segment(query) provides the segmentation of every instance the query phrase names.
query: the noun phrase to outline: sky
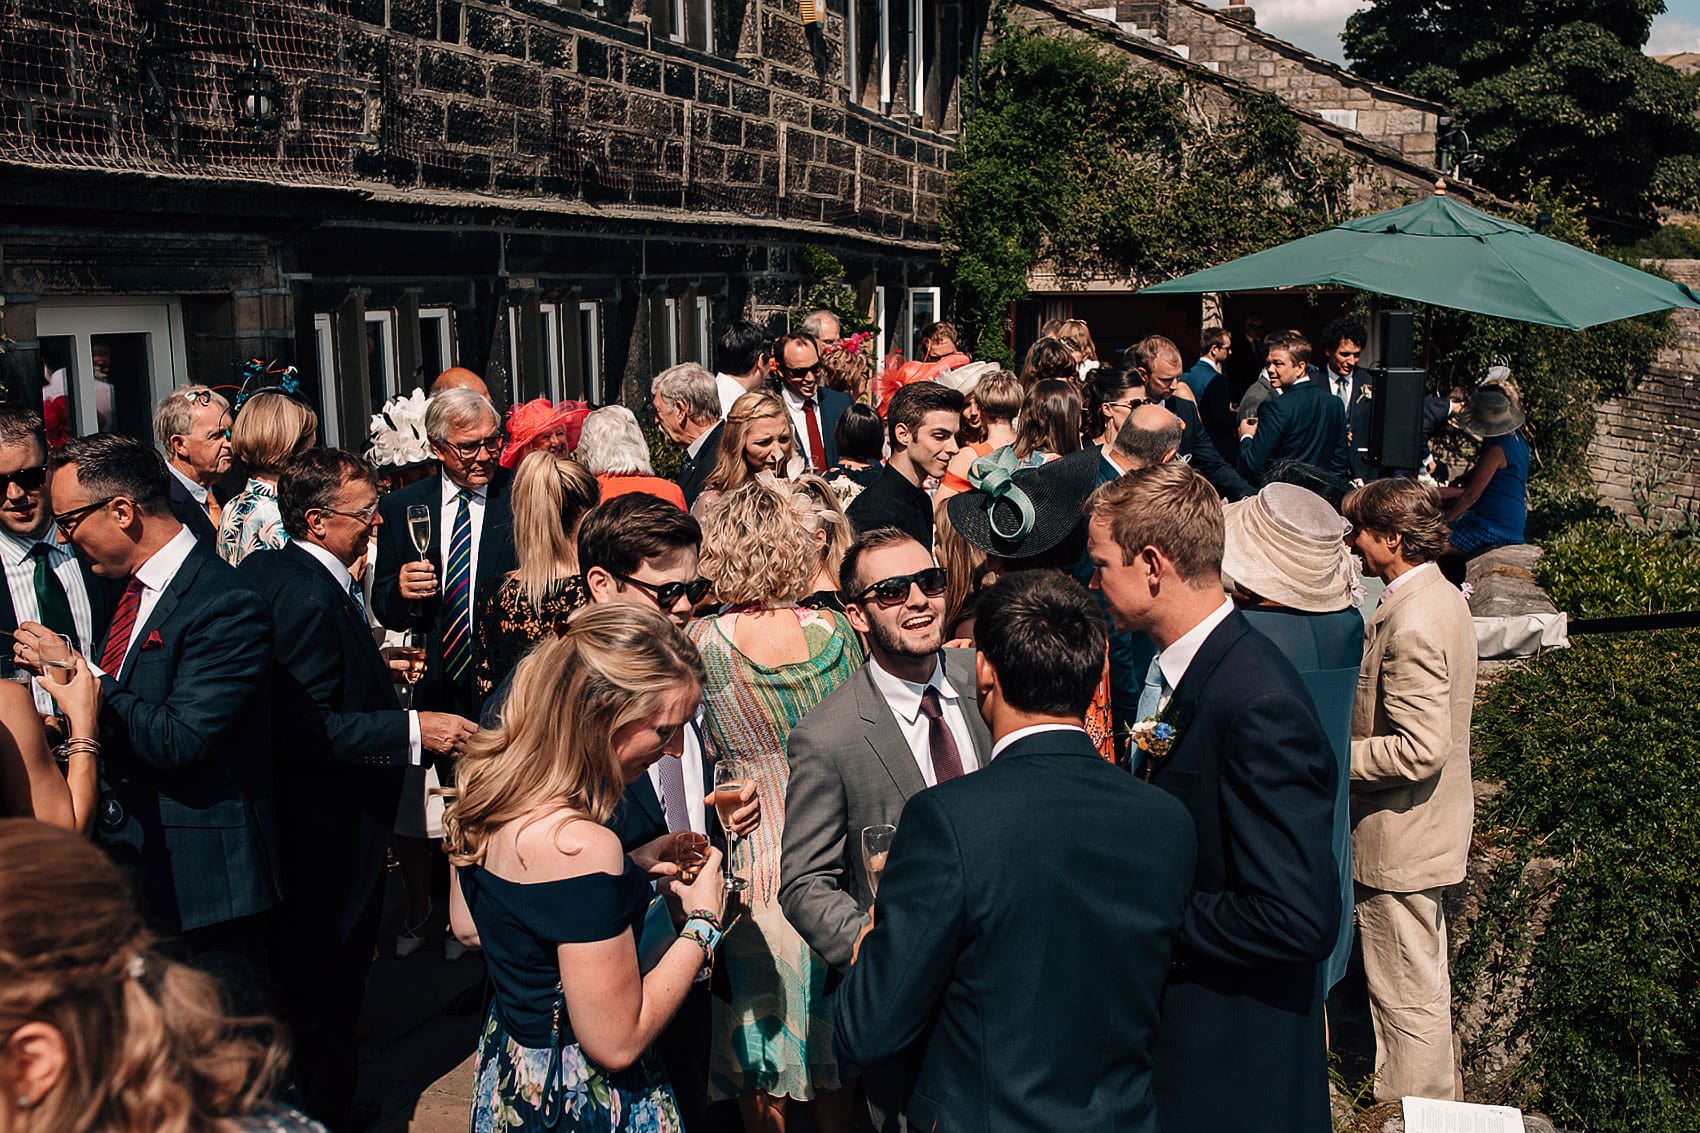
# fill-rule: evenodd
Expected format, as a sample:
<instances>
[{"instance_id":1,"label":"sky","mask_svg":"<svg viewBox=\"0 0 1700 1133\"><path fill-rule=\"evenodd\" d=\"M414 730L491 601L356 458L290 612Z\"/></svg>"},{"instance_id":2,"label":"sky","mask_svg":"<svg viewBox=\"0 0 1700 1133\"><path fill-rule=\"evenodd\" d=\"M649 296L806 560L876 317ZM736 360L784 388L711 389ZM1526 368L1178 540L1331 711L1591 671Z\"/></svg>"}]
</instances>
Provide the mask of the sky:
<instances>
[{"instance_id":1,"label":"sky","mask_svg":"<svg viewBox=\"0 0 1700 1133\"><path fill-rule=\"evenodd\" d=\"M1367 0L1248 0L1256 12L1258 27L1328 59L1345 62L1338 35L1352 11L1367 6ZM1666 0L1667 12L1655 20L1647 49L1652 55L1685 51L1700 51L1700 0ZM1220 6L1225 6L1225 0L1210 0Z\"/></svg>"}]
</instances>

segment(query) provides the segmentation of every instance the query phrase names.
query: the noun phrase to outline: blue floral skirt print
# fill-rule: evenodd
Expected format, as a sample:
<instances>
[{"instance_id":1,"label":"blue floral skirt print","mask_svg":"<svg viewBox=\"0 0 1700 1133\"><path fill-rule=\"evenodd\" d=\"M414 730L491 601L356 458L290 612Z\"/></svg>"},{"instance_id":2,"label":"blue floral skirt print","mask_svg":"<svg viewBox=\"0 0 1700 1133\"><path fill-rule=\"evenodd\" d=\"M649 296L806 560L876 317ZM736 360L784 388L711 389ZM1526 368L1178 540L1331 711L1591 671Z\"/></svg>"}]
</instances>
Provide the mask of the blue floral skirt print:
<instances>
[{"instance_id":1,"label":"blue floral skirt print","mask_svg":"<svg viewBox=\"0 0 1700 1133\"><path fill-rule=\"evenodd\" d=\"M544 1088L551 1055L550 1049L521 1046L507 1033L491 1008L479 1044L478 1073L472 1097L471 1133L505 1133L509 1131L550 1129L578 1133L682 1133L682 1125L671 1088L654 1055L648 1051L639 1062L622 1072L611 1073L593 1063L575 1042L562 1045L558 1078L559 1114L553 1123L546 1121L543 1111Z\"/></svg>"}]
</instances>

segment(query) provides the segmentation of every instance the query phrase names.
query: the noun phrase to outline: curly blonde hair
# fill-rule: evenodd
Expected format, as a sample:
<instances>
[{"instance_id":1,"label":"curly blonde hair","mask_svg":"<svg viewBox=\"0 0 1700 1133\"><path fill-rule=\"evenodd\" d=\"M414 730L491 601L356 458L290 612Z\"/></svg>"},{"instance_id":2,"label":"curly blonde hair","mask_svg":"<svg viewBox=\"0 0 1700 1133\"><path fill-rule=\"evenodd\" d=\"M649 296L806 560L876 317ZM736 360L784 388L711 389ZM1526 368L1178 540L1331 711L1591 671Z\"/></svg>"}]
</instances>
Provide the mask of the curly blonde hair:
<instances>
[{"instance_id":1,"label":"curly blonde hair","mask_svg":"<svg viewBox=\"0 0 1700 1133\"><path fill-rule=\"evenodd\" d=\"M621 603L588 606L572 615L559 637L544 640L520 661L494 727L482 729L467 742L455 768L456 786L438 792L448 800L443 819L445 849L451 862L462 867L483 862L490 838L507 822L571 807L604 824L617 805L625 784L612 748L612 736L625 723L654 717L667 697L687 683L700 687L705 677L699 653L666 616L653 609Z\"/></svg>"},{"instance_id":2,"label":"curly blonde hair","mask_svg":"<svg viewBox=\"0 0 1700 1133\"><path fill-rule=\"evenodd\" d=\"M790 483L763 472L713 500L702 518L703 536L700 573L714 581L716 600L729 605L788 606L808 594L818 563L814 533L819 523L811 501Z\"/></svg>"},{"instance_id":3,"label":"curly blonde hair","mask_svg":"<svg viewBox=\"0 0 1700 1133\"><path fill-rule=\"evenodd\" d=\"M854 531L836 492L824 478L812 473L804 473L791 482L807 502L813 519L812 534L825 534L820 553L820 566L833 578L837 578L842 563L854 539Z\"/></svg>"},{"instance_id":4,"label":"curly blonde hair","mask_svg":"<svg viewBox=\"0 0 1700 1133\"><path fill-rule=\"evenodd\" d=\"M29 1127L41 1133L89 1129L105 1133L211 1133L266 1102L286 1057L275 1023L226 1016L215 978L162 957L130 898L126 878L104 854L74 834L27 819L7 819L0 824L0 970L0 1034L8 1035L30 1022L47 1024L61 1035L68 1055L64 1071L30 1111Z\"/></svg>"}]
</instances>

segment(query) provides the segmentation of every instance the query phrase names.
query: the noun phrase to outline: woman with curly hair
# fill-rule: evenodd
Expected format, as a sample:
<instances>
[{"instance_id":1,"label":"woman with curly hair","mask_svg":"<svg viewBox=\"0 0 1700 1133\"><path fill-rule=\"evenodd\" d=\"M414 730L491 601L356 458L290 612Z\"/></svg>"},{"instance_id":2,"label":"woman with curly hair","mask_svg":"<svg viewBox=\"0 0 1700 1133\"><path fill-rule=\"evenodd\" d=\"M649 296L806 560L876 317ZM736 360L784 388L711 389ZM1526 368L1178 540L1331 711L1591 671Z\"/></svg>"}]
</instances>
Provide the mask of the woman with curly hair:
<instances>
[{"instance_id":1,"label":"woman with curly hair","mask_svg":"<svg viewBox=\"0 0 1700 1133\"><path fill-rule=\"evenodd\" d=\"M717 494L735 489L763 471L783 479L792 475L794 437L788 410L780 396L764 389L741 395L734 403L724 422L716 460L692 509L692 514L700 520Z\"/></svg>"},{"instance_id":2,"label":"woman with curly hair","mask_svg":"<svg viewBox=\"0 0 1700 1133\"><path fill-rule=\"evenodd\" d=\"M737 1098L750 1133L784 1130L788 1101L815 1101L816 1125L826 1133L848 1129L849 1102L832 1049L832 1009L826 986L828 967L786 920L777 899L790 730L809 709L849 678L865 659L859 639L842 612L799 608L820 568L814 506L793 484L762 474L720 496L704 515L701 572L712 579L724 612L693 622L687 631L701 652L706 672L704 741L712 760L738 759L754 781L764 818L760 826L731 850L731 873L748 880L747 917L726 935L725 958L732 1002L716 1001L710 1060L711 1099Z\"/></svg>"},{"instance_id":3,"label":"woman with curly hair","mask_svg":"<svg viewBox=\"0 0 1700 1133\"><path fill-rule=\"evenodd\" d=\"M261 1020L226 1017L216 979L165 957L132 902L126 877L106 855L73 833L27 819L0 819L0 825L0 1010L0 1129L33 1133L229 1133L233 1130L324 1131L315 1121L267 1102L286 1060L275 1027Z\"/></svg>"},{"instance_id":4,"label":"woman with curly hair","mask_svg":"<svg viewBox=\"0 0 1700 1133\"><path fill-rule=\"evenodd\" d=\"M1078 358L1077 370L1080 381L1086 381L1091 372L1101 365L1095 344L1086 321L1076 318L1071 318L1063 321L1054 336L1073 349Z\"/></svg>"},{"instance_id":5,"label":"woman with curly hair","mask_svg":"<svg viewBox=\"0 0 1700 1133\"><path fill-rule=\"evenodd\" d=\"M702 667L697 652L662 613L621 602L588 607L520 663L496 723L467 741L444 814L444 847L455 870L450 887L452 929L462 944L482 946L493 992L480 1039L471 1114L473 1133L534 1129L602 1132L680 1129L676 1100L651 1046L681 1005L698 974L708 967L722 935L725 892L719 850L711 850L693 883L667 882L688 914L683 927L641 971L637 940L651 897L650 878L622 849L619 837L607 824L625 790L661 758L678 758L701 693Z\"/></svg>"}]
</instances>

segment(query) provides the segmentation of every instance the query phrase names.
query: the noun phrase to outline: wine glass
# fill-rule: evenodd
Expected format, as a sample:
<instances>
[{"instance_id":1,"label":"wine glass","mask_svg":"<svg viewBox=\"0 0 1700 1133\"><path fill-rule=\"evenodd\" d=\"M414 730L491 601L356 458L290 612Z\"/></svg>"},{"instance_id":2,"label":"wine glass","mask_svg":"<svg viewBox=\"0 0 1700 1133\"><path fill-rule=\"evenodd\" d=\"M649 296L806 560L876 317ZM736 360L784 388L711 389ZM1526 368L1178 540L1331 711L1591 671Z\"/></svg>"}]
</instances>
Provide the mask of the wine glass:
<instances>
[{"instance_id":1,"label":"wine glass","mask_svg":"<svg viewBox=\"0 0 1700 1133\"><path fill-rule=\"evenodd\" d=\"M75 667L75 660L72 642L69 636L64 634L54 634L58 644L42 651L41 656L42 676L53 683L62 685L70 683Z\"/></svg>"},{"instance_id":2,"label":"wine glass","mask_svg":"<svg viewBox=\"0 0 1700 1133\"><path fill-rule=\"evenodd\" d=\"M702 867L706 864L710 843L706 836L687 830L677 832L672 842L660 856L661 860L674 862L679 867L678 880L687 885L694 883Z\"/></svg>"},{"instance_id":3,"label":"wine glass","mask_svg":"<svg viewBox=\"0 0 1700 1133\"><path fill-rule=\"evenodd\" d=\"M742 794L751 779L750 767L742 761L731 758L723 758L716 761L713 770L713 794L714 804L728 841L728 860L740 839L732 830L733 815L743 806ZM742 890L748 886L747 879L734 876L729 863L725 886L728 891Z\"/></svg>"},{"instance_id":4,"label":"wine glass","mask_svg":"<svg viewBox=\"0 0 1700 1133\"><path fill-rule=\"evenodd\" d=\"M427 654L423 633L419 631L407 631L402 636L402 644L387 647L381 652L392 671L392 679L399 678L398 697L404 710L412 708L416 685L426 672Z\"/></svg>"},{"instance_id":5,"label":"wine glass","mask_svg":"<svg viewBox=\"0 0 1700 1133\"><path fill-rule=\"evenodd\" d=\"M862 831L862 849L863 861L871 898L877 898L877 892L897 827L889 824L865 826Z\"/></svg>"},{"instance_id":6,"label":"wine glass","mask_svg":"<svg viewBox=\"0 0 1700 1133\"><path fill-rule=\"evenodd\" d=\"M427 559L431 536L431 509L426 504L412 504L407 507L406 514L409 536L421 560Z\"/></svg>"}]
</instances>

